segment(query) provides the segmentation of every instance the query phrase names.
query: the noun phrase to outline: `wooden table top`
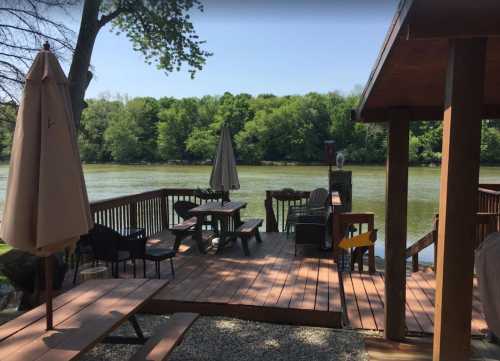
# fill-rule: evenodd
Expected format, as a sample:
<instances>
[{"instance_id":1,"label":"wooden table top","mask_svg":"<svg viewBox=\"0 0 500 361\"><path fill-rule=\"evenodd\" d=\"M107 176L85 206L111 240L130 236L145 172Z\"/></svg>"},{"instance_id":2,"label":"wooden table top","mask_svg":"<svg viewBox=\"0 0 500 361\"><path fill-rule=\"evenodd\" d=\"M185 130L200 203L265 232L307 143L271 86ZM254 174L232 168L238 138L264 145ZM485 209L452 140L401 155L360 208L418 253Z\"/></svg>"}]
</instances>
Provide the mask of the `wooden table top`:
<instances>
[{"instance_id":1,"label":"wooden table top","mask_svg":"<svg viewBox=\"0 0 500 361\"><path fill-rule=\"evenodd\" d=\"M136 312L153 296L169 282L165 280L129 279L107 279L103 280L90 280L60 295L53 300L53 313L54 330L46 331L45 308L44 304L0 326L0 361L32 361L37 360L54 361L58 360L63 361L72 360L89 350L128 318Z\"/></svg>"},{"instance_id":2,"label":"wooden table top","mask_svg":"<svg viewBox=\"0 0 500 361\"><path fill-rule=\"evenodd\" d=\"M248 203L244 202L232 201L230 202L224 202L223 204L220 202L207 202L189 210L189 214L190 213L194 215L201 214L222 214L229 215L233 214L246 207Z\"/></svg>"}]
</instances>

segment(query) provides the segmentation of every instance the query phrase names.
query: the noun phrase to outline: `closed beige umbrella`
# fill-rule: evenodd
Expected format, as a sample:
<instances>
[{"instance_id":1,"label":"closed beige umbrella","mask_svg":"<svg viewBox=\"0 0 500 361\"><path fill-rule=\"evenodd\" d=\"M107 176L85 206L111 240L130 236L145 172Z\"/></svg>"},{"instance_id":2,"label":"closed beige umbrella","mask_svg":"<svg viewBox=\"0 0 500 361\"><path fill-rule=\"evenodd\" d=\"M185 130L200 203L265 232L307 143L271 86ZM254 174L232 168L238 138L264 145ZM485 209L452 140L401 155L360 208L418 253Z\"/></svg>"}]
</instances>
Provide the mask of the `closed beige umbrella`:
<instances>
[{"instance_id":1,"label":"closed beige umbrella","mask_svg":"<svg viewBox=\"0 0 500 361\"><path fill-rule=\"evenodd\" d=\"M238 189L240 188L235 158L233 150L229 127L223 126L221 132L220 140L218 146L216 157L214 162L210 179L210 185L212 189L219 191L226 191Z\"/></svg>"},{"instance_id":2,"label":"closed beige umbrella","mask_svg":"<svg viewBox=\"0 0 500 361\"><path fill-rule=\"evenodd\" d=\"M76 243L80 235L88 233L89 229L93 227L77 144L67 78L54 55L46 44L36 57L27 75L21 104L18 113L12 147L6 198L0 232L0 236L5 242L18 249L40 256L47 256L46 263L48 269L50 255ZM47 284L48 304L50 304L50 290L51 284ZM51 281L51 276L46 275L47 282Z\"/></svg>"}]
</instances>

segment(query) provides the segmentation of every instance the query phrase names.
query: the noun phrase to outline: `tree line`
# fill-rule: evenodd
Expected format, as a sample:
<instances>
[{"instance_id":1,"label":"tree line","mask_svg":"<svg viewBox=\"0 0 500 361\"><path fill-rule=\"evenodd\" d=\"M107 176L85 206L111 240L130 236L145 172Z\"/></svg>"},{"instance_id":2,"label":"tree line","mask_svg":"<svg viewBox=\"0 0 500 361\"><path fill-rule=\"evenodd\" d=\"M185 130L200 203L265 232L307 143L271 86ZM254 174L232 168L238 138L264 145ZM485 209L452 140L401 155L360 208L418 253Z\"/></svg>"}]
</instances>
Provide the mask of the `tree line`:
<instances>
[{"instance_id":1,"label":"tree line","mask_svg":"<svg viewBox=\"0 0 500 361\"><path fill-rule=\"evenodd\" d=\"M276 96L268 94L256 96L226 93L221 96L209 96L178 99L167 97L157 99L149 97L88 99L86 108L83 113L78 138L83 162L112 162L125 163L178 161L199 162L210 161L215 153L221 128L225 123L230 129L237 159L240 163L255 164L265 161L314 163L323 161L323 142L328 139L335 139L337 150L344 152L348 163L382 163L386 160L387 140L387 130L384 124L369 124L355 123L350 120L349 111L358 104L359 98L356 94L345 95L334 92L326 94L311 93L301 96ZM410 128L410 160L412 164L439 163L441 158L441 145L442 127L441 122L412 122ZM500 164L500 126L498 122L485 120L482 127L481 160L485 163ZM9 158L11 139L15 121L15 106L0 106L0 156L3 161Z\"/></svg>"}]
</instances>

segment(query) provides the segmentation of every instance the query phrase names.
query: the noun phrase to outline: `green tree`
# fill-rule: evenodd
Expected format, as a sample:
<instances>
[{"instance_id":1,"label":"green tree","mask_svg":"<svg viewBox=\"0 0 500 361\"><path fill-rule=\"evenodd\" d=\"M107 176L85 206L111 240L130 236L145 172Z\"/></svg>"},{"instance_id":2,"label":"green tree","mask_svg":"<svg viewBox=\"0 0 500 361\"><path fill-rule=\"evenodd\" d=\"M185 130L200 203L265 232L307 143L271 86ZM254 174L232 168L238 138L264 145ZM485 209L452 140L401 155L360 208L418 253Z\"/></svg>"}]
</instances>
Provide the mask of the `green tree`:
<instances>
[{"instance_id":1,"label":"green tree","mask_svg":"<svg viewBox=\"0 0 500 361\"><path fill-rule=\"evenodd\" d=\"M149 97L142 97L138 98L134 98L126 103L126 110L132 118L137 127L137 136L139 144L139 158L145 161L155 161L158 159L157 152L157 148L156 144L158 135L158 120L159 104L156 99Z\"/></svg>"},{"instance_id":2,"label":"green tree","mask_svg":"<svg viewBox=\"0 0 500 361\"><path fill-rule=\"evenodd\" d=\"M102 99L88 101L88 106L82 114L81 129L79 136L80 155L83 161L92 162L103 162L110 161L112 158L105 141L104 134L110 122L110 118L115 114L119 113L123 113L123 103L119 101L111 101Z\"/></svg>"},{"instance_id":3,"label":"green tree","mask_svg":"<svg viewBox=\"0 0 500 361\"><path fill-rule=\"evenodd\" d=\"M113 113L110 118L110 123L104 134L106 145L110 152L114 161L122 163L127 163L140 160L139 129L130 112L125 111Z\"/></svg>"},{"instance_id":4,"label":"green tree","mask_svg":"<svg viewBox=\"0 0 500 361\"><path fill-rule=\"evenodd\" d=\"M4 105L0 105L0 160L7 160L10 158L10 154L12 142L13 135L15 127L16 115L17 108L14 103L9 103Z\"/></svg>"},{"instance_id":5,"label":"green tree","mask_svg":"<svg viewBox=\"0 0 500 361\"><path fill-rule=\"evenodd\" d=\"M189 154L186 150L186 142L192 130L199 124L198 107L198 101L194 98L185 98L172 104L170 108L162 110L159 114L157 146L158 148L158 155L161 160L189 159Z\"/></svg>"},{"instance_id":6,"label":"green tree","mask_svg":"<svg viewBox=\"0 0 500 361\"><path fill-rule=\"evenodd\" d=\"M500 145L500 131L492 123L492 126L489 126L488 122L483 122L482 130L481 135L481 161L488 163L500 163L500 151L499 153Z\"/></svg>"}]
</instances>

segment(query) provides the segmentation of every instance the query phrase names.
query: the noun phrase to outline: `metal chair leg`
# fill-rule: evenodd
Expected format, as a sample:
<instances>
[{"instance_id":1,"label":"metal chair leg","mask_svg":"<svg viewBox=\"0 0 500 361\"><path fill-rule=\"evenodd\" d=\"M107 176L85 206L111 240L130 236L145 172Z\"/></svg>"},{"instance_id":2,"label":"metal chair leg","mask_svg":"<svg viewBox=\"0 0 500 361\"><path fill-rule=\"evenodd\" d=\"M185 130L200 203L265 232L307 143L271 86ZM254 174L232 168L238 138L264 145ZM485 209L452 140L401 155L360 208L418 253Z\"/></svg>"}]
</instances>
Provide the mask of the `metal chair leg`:
<instances>
[{"instance_id":1,"label":"metal chair leg","mask_svg":"<svg viewBox=\"0 0 500 361\"><path fill-rule=\"evenodd\" d=\"M160 261L157 261L157 276L159 280L161 278L160 265Z\"/></svg>"},{"instance_id":2,"label":"metal chair leg","mask_svg":"<svg viewBox=\"0 0 500 361\"><path fill-rule=\"evenodd\" d=\"M143 259L143 275L145 279L146 277L146 261L147 260Z\"/></svg>"},{"instance_id":3,"label":"metal chair leg","mask_svg":"<svg viewBox=\"0 0 500 361\"><path fill-rule=\"evenodd\" d=\"M175 273L173 261L173 258L170 258L171 271L173 279L175 277Z\"/></svg>"},{"instance_id":4,"label":"metal chair leg","mask_svg":"<svg viewBox=\"0 0 500 361\"><path fill-rule=\"evenodd\" d=\"M77 284L76 283L76 280L78 273L80 261L80 257L78 254L76 261L74 274L73 279L73 285Z\"/></svg>"}]
</instances>

